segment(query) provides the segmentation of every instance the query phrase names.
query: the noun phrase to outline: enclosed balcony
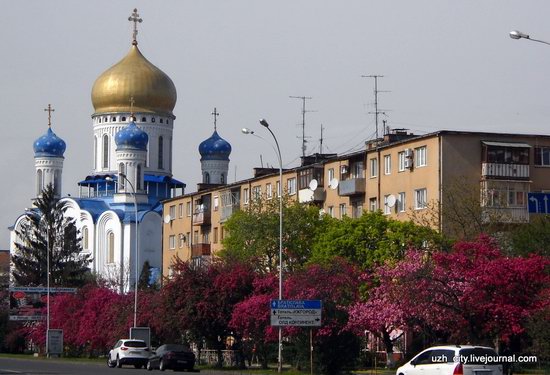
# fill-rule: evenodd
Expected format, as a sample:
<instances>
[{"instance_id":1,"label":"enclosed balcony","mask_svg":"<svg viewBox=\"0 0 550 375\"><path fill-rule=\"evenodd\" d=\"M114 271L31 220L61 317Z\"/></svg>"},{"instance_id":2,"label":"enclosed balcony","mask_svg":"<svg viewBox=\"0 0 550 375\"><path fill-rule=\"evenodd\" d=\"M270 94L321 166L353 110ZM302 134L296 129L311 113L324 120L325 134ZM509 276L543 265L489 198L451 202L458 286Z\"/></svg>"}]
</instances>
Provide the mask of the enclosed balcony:
<instances>
[{"instance_id":1,"label":"enclosed balcony","mask_svg":"<svg viewBox=\"0 0 550 375\"><path fill-rule=\"evenodd\" d=\"M211 217L210 210L209 210L205 208L200 209L201 208L197 209L193 215L193 225L210 225L211 223Z\"/></svg>"},{"instance_id":2,"label":"enclosed balcony","mask_svg":"<svg viewBox=\"0 0 550 375\"><path fill-rule=\"evenodd\" d=\"M365 194L366 190L366 178L352 178L346 180L340 181L338 185L338 191L340 196L350 196L360 194Z\"/></svg>"},{"instance_id":3,"label":"enclosed balcony","mask_svg":"<svg viewBox=\"0 0 550 375\"><path fill-rule=\"evenodd\" d=\"M197 257L206 256L210 256L211 254L211 246L210 244L202 243L197 243L199 244L194 244L191 246L192 256L193 258Z\"/></svg>"}]
</instances>

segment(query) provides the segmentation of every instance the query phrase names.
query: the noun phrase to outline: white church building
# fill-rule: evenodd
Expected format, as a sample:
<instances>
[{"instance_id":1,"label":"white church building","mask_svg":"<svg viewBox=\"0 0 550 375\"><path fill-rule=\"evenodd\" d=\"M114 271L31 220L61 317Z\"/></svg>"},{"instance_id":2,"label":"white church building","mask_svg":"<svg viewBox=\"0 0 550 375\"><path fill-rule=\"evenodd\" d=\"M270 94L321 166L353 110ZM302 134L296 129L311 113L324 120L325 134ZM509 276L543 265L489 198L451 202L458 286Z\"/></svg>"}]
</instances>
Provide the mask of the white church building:
<instances>
[{"instance_id":1,"label":"white church building","mask_svg":"<svg viewBox=\"0 0 550 375\"><path fill-rule=\"evenodd\" d=\"M63 197L68 205L67 215L75 219L82 236L83 251L92 254L91 270L125 290L131 290L146 260L153 269L162 270L162 200L183 194L186 185L172 177L172 141L175 116L173 112L177 97L175 85L169 77L145 58L138 49L136 26L130 50L123 59L100 75L92 87L93 167L93 173L79 181L79 197ZM65 142L54 133L50 126L47 133L34 142L36 187L37 197L47 184L52 183L57 194L62 198L61 179L64 159ZM15 251L16 233L30 212L20 215L11 228L10 251ZM211 173L217 176L228 171L218 171L219 160Z\"/></svg>"}]
</instances>

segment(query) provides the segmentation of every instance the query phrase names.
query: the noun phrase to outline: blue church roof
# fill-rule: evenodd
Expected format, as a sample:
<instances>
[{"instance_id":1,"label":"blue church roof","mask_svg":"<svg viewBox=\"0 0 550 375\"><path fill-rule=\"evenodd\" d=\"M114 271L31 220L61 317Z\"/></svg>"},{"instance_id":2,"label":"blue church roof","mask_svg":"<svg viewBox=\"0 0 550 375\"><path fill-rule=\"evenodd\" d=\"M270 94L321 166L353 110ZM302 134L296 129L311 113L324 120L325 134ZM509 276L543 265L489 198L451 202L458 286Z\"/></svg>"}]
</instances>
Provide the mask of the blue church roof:
<instances>
[{"instance_id":1,"label":"blue church roof","mask_svg":"<svg viewBox=\"0 0 550 375\"><path fill-rule=\"evenodd\" d=\"M148 136L146 132L138 128L134 121L133 121L115 134L115 142L117 146L117 150L122 149L147 150Z\"/></svg>"},{"instance_id":2,"label":"blue church roof","mask_svg":"<svg viewBox=\"0 0 550 375\"><path fill-rule=\"evenodd\" d=\"M211 137L202 142L199 146L199 152L201 155L201 160L229 160L229 156L232 149L230 144L218 135L217 131L215 130Z\"/></svg>"},{"instance_id":3,"label":"blue church roof","mask_svg":"<svg viewBox=\"0 0 550 375\"><path fill-rule=\"evenodd\" d=\"M66 149L66 143L60 138L48 127L48 131L34 142L33 146L35 157L42 157L46 156L55 157L62 157Z\"/></svg>"}]
</instances>

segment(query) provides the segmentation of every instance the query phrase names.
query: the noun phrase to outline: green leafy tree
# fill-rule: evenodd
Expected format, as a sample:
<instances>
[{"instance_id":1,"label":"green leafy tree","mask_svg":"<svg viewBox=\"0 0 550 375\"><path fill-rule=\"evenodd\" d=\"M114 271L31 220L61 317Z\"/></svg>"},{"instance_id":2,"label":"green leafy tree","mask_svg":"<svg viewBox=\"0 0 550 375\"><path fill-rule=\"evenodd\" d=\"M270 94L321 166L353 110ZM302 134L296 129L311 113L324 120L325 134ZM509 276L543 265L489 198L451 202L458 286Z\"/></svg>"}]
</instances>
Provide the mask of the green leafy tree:
<instances>
[{"instance_id":1,"label":"green leafy tree","mask_svg":"<svg viewBox=\"0 0 550 375\"><path fill-rule=\"evenodd\" d=\"M219 253L222 259L249 263L253 265L255 269L261 272L273 272L277 270L279 258L279 199L267 200L259 199L249 203L249 209L236 212L225 222L225 227L229 234L223 241L224 249ZM301 268L311 256L311 245L324 224L324 220L319 219L319 210L316 206L301 204L297 202L292 202L285 196L283 204L283 260L286 269L290 271Z\"/></svg>"},{"instance_id":2,"label":"green leafy tree","mask_svg":"<svg viewBox=\"0 0 550 375\"><path fill-rule=\"evenodd\" d=\"M550 216L546 215L533 215L529 223L519 225L510 234L510 239L509 244L513 255L518 255L525 256L531 254L536 254L548 257L550 257Z\"/></svg>"},{"instance_id":3,"label":"green leafy tree","mask_svg":"<svg viewBox=\"0 0 550 375\"><path fill-rule=\"evenodd\" d=\"M83 285L90 276L90 272L88 266L91 260L89 255L82 253L80 233L75 224L75 220L64 216L67 207L66 203L59 200L55 195L52 185L50 184L42 192L35 202L36 209L29 213L20 230L16 231L18 240L15 245L16 250L11 259L13 266L13 279L17 285L26 286L45 286L47 282L47 256L49 252L50 272L50 284L54 286L73 287Z\"/></svg>"},{"instance_id":4,"label":"green leafy tree","mask_svg":"<svg viewBox=\"0 0 550 375\"><path fill-rule=\"evenodd\" d=\"M439 248L446 245L445 239L434 230L428 227L417 225L409 221L405 222L389 219L379 211L375 212L366 212L359 218L353 218L345 217L341 220L332 218L325 219L327 224L324 230L319 233L314 243L311 261L313 263L331 263L336 257L342 257L364 268L371 269L389 259L398 259L402 258L406 250L411 247L420 248Z\"/></svg>"}]
</instances>

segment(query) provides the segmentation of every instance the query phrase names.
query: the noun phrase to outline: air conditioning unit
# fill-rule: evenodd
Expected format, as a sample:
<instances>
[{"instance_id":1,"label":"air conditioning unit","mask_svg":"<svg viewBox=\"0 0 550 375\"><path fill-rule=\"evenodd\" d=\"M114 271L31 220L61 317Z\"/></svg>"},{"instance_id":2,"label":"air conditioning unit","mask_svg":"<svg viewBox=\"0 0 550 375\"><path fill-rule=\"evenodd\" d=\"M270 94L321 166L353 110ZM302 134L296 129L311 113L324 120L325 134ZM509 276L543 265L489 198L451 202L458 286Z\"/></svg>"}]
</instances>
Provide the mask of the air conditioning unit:
<instances>
[{"instance_id":1,"label":"air conditioning unit","mask_svg":"<svg viewBox=\"0 0 550 375\"><path fill-rule=\"evenodd\" d=\"M404 163L404 168L407 169L412 169L413 165L413 160L410 158L405 158Z\"/></svg>"},{"instance_id":2,"label":"air conditioning unit","mask_svg":"<svg viewBox=\"0 0 550 375\"><path fill-rule=\"evenodd\" d=\"M411 149L406 149L405 148L404 153L405 158L412 158L413 156L413 150Z\"/></svg>"}]
</instances>

